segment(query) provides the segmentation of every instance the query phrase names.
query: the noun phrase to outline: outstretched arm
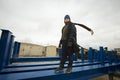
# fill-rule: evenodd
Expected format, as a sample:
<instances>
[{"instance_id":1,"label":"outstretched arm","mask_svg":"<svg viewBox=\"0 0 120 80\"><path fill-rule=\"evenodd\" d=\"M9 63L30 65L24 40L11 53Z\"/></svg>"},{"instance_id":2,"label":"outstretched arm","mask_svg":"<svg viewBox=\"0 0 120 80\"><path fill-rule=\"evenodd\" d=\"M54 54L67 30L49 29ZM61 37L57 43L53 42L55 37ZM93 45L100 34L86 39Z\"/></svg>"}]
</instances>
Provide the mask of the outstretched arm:
<instances>
[{"instance_id":1,"label":"outstretched arm","mask_svg":"<svg viewBox=\"0 0 120 80\"><path fill-rule=\"evenodd\" d=\"M73 24L78 25L86 29L91 32L91 36L92 35L94 34L93 30L86 26L82 24L76 23Z\"/></svg>"}]
</instances>

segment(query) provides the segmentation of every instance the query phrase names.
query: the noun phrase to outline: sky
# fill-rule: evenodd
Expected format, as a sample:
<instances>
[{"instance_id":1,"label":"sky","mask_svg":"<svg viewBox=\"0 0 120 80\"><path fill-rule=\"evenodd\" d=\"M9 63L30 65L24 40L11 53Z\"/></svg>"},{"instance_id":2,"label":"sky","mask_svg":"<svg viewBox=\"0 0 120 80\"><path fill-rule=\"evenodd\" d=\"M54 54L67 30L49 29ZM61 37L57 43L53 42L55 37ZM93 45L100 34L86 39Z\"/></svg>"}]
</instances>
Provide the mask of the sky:
<instances>
[{"instance_id":1,"label":"sky","mask_svg":"<svg viewBox=\"0 0 120 80\"><path fill-rule=\"evenodd\" d=\"M0 0L0 29L4 29L9 30L15 35L15 41L31 43L41 45L53 45L58 46L60 38L61 38L61 30L64 25L64 17L66 14L70 15L72 23L73 22L75 22L83 24L87 26L93 30L95 35L91 35L90 32L79 26L76 26L77 30L77 40L78 44L86 48L92 47L97 49L99 46L108 47L108 49L120 48L120 35L119 37L120 31L120 4L119 6L120 0Z\"/></svg>"}]
</instances>

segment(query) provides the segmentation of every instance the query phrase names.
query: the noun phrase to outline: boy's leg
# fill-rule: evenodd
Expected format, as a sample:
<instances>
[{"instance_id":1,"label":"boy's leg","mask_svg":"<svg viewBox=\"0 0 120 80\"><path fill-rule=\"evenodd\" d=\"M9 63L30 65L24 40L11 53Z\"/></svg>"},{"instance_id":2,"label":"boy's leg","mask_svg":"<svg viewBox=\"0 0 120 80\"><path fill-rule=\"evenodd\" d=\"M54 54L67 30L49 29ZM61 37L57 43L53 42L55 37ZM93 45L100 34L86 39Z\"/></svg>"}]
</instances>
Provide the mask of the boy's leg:
<instances>
[{"instance_id":1,"label":"boy's leg","mask_svg":"<svg viewBox=\"0 0 120 80\"><path fill-rule=\"evenodd\" d=\"M66 61L67 57L68 56L64 53L63 52L60 63L60 67L64 68L64 65Z\"/></svg>"},{"instance_id":2,"label":"boy's leg","mask_svg":"<svg viewBox=\"0 0 120 80\"><path fill-rule=\"evenodd\" d=\"M72 47L69 47L68 50L68 62L69 60L67 71L66 69L66 73L71 73L72 69L73 59L73 51Z\"/></svg>"},{"instance_id":3,"label":"boy's leg","mask_svg":"<svg viewBox=\"0 0 120 80\"><path fill-rule=\"evenodd\" d=\"M65 61L66 63L67 55L67 49L68 51L66 43L67 45L67 42L65 41L63 41L62 46L62 55L60 63L60 67L64 67Z\"/></svg>"},{"instance_id":4,"label":"boy's leg","mask_svg":"<svg viewBox=\"0 0 120 80\"><path fill-rule=\"evenodd\" d=\"M60 66L54 70L57 72L63 71L65 62L67 57L67 56L64 52L64 55L62 52L62 56L60 62Z\"/></svg>"},{"instance_id":5,"label":"boy's leg","mask_svg":"<svg viewBox=\"0 0 120 80\"><path fill-rule=\"evenodd\" d=\"M66 41L63 41L62 44L62 56L60 62L60 66L56 69L54 70L58 72L63 70L65 62L67 58L67 53L66 55L67 51L67 48Z\"/></svg>"},{"instance_id":6,"label":"boy's leg","mask_svg":"<svg viewBox=\"0 0 120 80\"><path fill-rule=\"evenodd\" d=\"M69 64L68 62L68 67L72 67L73 61L73 51L72 47L69 47L68 50L68 58Z\"/></svg>"}]
</instances>

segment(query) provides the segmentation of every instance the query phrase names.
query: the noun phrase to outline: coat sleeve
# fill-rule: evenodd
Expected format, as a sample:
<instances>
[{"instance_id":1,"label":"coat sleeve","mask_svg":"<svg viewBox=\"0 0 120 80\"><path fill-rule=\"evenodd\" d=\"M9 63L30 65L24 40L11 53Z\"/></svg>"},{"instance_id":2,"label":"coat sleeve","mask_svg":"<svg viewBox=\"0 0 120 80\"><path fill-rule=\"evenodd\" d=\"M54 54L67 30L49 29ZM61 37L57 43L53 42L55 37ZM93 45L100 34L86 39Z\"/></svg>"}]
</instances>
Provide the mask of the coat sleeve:
<instances>
[{"instance_id":1,"label":"coat sleeve","mask_svg":"<svg viewBox=\"0 0 120 80\"><path fill-rule=\"evenodd\" d=\"M78 25L88 30L89 31L90 31L92 30L88 27L82 24L75 23L73 24Z\"/></svg>"},{"instance_id":2,"label":"coat sleeve","mask_svg":"<svg viewBox=\"0 0 120 80\"><path fill-rule=\"evenodd\" d=\"M61 38L59 42L59 48L61 46L62 42L62 35ZM63 26L61 33L62 34L63 34L63 30L64 28Z\"/></svg>"}]
</instances>

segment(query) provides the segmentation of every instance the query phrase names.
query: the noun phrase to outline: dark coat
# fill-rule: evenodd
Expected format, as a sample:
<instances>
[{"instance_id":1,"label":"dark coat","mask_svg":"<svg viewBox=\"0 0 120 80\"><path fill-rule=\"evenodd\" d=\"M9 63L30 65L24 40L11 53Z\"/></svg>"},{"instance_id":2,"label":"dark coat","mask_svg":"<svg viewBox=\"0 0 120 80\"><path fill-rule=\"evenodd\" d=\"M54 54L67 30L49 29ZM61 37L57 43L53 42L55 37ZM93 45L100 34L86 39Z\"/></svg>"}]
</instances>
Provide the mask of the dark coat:
<instances>
[{"instance_id":1,"label":"dark coat","mask_svg":"<svg viewBox=\"0 0 120 80\"><path fill-rule=\"evenodd\" d=\"M72 42L73 52L76 53L79 51L79 47L77 43L77 31L76 30L75 24L71 22L70 22L68 27L67 41L69 43L69 42ZM60 40L59 47L62 44L62 40ZM62 29L62 34L63 34L63 29ZM64 28L64 27L63 27Z\"/></svg>"},{"instance_id":2,"label":"dark coat","mask_svg":"<svg viewBox=\"0 0 120 80\"><path fill-rule=\"evenodd\" d=\"M77 33L76 32L76 28L74 24L75 23L70 22L68 26L67 41L70 42L68 41L72 42L70 41L74 42L73 41L77 42L77 37L76 39ZM60 44L62 44L62 38L60 41ZM62 34L63 36L63 31L64 27L62 29Z\"/></svg>"},{"instance_id":3,"label":"dark coat","mask_svg":"<svg viewBox=\"0 0 120 80\"><path fill-rule=\"evenodd\" d=\"M77 42L77 37L76 39L77 32L76 34L76 29L75 25L71 22L70 21L68 28L67 40L69 41L73 41Z\"/></svg>"}]
</instances>

